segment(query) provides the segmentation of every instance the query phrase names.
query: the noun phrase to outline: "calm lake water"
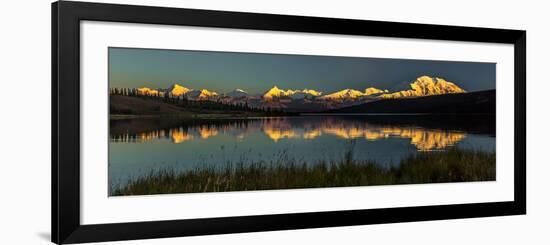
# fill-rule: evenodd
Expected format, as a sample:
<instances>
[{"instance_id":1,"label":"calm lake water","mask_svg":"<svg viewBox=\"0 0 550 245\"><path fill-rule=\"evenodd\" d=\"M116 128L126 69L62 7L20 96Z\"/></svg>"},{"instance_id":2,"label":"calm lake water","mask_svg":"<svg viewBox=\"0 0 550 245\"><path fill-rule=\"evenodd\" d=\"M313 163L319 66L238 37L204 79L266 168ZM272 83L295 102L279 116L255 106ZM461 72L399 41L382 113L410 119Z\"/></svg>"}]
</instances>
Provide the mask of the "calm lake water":
<instances>
[{"instance_id":1,"label":"calm lake water","mask_svg":"<svg viewBox=\"0 0 550 245\"><path fill-rule=\"evenodd\" d=\"M181 171L205 167L223 167L230 163L234 164L255 162L276 163L293 161L311 164L324 164L341 160L347 151L352 150L354 159L361 160L373 160L384 166L398 165L402 158L421 151L444 151L454 147L495 152L494 117L474 116L448 117L421 115L397 116L381 115L359 116L312 116L241 119L183 120L169 119L139 119L111 120L110 125L109 162L109 179L111 187L123 185L136 178L160 169L167 169Z\"/></svg>"}]
</instances>

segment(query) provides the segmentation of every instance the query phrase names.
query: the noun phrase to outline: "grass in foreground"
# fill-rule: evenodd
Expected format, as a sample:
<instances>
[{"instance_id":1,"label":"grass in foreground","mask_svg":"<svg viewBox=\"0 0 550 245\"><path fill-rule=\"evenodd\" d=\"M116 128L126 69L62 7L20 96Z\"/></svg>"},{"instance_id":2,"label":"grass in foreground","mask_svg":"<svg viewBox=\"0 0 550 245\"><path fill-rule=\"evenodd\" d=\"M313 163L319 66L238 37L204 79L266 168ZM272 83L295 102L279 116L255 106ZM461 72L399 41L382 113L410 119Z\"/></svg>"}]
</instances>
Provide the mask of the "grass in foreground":
<instances>
[{"instance_id":1,"label":"grass in foreground","mask_svg":"<svg viewBox=\"0 0 550 245\"><path fill-rule=\"evenodd\" d=\"M490 153L479 151L455 149L443 152L420 152L403 159L397 167L385 168L372 161L357 161L351 158L353 152L347 152L341 161L327 164L323 162L311 166L291 160L287 164L273 163L268 164L260 162L248 164L229 165L222 169L205 168L179 173L172 171L155 171L124 186L110 191L112 196L139 195L179 193L216 192L278 189L310 188L356 186L433 183L479 181L493 181L496 177L496 157L494 152Z\"/></svg>"}]
</instances>

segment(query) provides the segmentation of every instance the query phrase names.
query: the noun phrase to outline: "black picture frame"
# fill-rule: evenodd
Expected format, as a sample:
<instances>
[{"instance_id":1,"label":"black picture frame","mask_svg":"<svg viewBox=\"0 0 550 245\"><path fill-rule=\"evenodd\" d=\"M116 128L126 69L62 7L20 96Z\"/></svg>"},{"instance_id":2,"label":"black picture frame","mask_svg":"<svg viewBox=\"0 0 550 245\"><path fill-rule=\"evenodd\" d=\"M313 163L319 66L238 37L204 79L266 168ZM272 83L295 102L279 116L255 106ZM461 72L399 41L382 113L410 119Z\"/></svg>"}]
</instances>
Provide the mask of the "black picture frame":
<instances>
[{"instance_id":1,"label":"black picture frame","mask_svg":"<svg viewBox=\"0 0 550 245\"><path fill-rule=\"evenodd\" d=\"M327 227L464 218L526 214L526 31L512 30L375 21L280 15L138 6L62 1L52 3L52 157L51 161L52 187L52 221L51 226L52 242L60 244L201 235ZM80 48L80 24L82 20L228 28L296 32L407 38L514 44L515 127L514 192L514 201L499 202L374 209L230 217L87 225L80 225Z\"/></svg>"}]
</instances>

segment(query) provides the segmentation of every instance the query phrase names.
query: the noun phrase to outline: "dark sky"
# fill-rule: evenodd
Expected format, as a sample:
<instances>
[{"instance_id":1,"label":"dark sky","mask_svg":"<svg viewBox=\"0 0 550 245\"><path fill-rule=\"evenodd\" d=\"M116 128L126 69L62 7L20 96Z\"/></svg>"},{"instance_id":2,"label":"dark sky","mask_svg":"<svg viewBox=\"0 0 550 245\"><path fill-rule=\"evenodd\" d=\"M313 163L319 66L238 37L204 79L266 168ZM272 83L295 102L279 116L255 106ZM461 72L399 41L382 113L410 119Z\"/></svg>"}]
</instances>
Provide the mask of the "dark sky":
<instances>
[{"instance_id":1,"label":"dark sky","mask_svg":"<svg viewBox=\"0 0 550 245\"><path fill-rule=\"evenodd\" d=\"M495 88L496 74L496 63L441 61L394 59L366 58L323 56L221 52L122 48L109 48L109 77L110 87L135 87L168 88L173 82L192 89L206 89L223 93L239 88L253 94L262 93L275 85L282 89L313 89L327 93L349 88L363 90L369 86L394 91L408 88L408 84L420 76L425 75L440 77L452 82L469 91L477 91Z\"/></svg>"}]
</instances>

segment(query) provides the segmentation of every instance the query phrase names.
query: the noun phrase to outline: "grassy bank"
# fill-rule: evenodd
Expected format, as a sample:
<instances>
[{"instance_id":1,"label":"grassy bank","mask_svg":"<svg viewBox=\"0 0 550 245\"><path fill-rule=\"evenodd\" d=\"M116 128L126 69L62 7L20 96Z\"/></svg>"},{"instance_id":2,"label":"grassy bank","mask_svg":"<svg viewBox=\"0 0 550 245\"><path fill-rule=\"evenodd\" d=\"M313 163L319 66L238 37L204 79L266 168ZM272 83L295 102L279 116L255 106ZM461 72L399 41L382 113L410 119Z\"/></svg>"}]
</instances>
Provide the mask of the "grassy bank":
<instances>
[{"instance_id":1,"label":"grassy bank","mask_svg":"<svg viewBox=\"0 0 550 245\"><path fill-rule=\"evenodd\" d=\"M495 153L456 149L443 152L420 152L403 159L397 167L384 168L372 161L357 161L352 158L353 153L350 151L343 156L341 161L328 163L321 162L312 166L289 159L286 164L256 162L248 164L241 163L234 165L229 164L224 169L206 168L200 168L190 171L179 173L172 171L155 171L144 177L139 178L122 187L110 191L113 196L181 193L214 192L304 188L356 186L431 183L476 181L490 181L496 179L496 162Z\"/></svg>"}]
</instances>

